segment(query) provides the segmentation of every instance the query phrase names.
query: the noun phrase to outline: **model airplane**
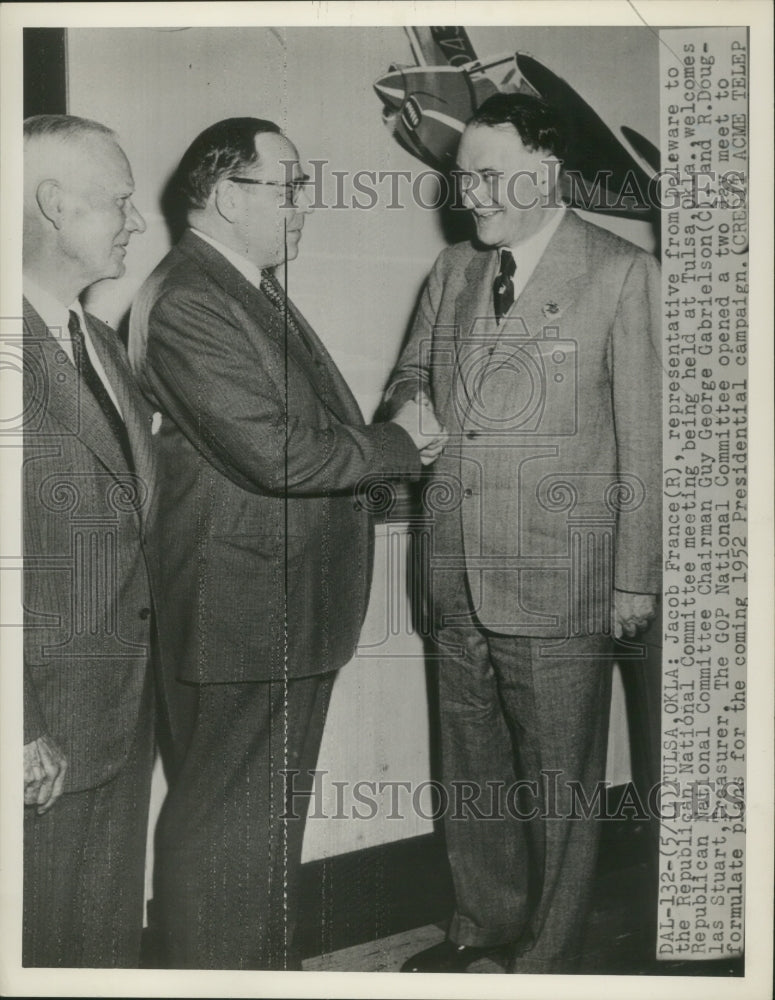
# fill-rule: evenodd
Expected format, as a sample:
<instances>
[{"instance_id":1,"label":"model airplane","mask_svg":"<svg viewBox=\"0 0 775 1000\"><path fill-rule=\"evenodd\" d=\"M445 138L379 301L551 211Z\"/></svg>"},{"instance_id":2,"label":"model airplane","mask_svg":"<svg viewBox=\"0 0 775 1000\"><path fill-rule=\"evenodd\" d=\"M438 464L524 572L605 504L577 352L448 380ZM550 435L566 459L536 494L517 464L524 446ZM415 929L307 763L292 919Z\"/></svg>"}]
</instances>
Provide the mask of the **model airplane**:
<instances>
[{"instance_id":1,"label":"model airplane","mask_svg":"<svg viewBox=\"0 0 775 1000\"><path fill-rule=\"evenodd\" d=\"M566 200L575 207L641 218L653 210L647 192L654 173L659 170L659 154L655 147L635 130L624 126L621 131L647 168L648 172L573 87L531 56L521 52L484 61L478 59L464 27L406 28L417 65L407 66L392 63L387 74L373 85L383 104L383 118L398 142L420 161L443 172L453 168L456 148L465 125L479 105L493 93L525 93L537 96L558 108L565 118L568 146L565 160ZM590 200L597 179L603 193ZM575 184L568 184L569 175L579 178Z\"/></svg>"}]
</instances>

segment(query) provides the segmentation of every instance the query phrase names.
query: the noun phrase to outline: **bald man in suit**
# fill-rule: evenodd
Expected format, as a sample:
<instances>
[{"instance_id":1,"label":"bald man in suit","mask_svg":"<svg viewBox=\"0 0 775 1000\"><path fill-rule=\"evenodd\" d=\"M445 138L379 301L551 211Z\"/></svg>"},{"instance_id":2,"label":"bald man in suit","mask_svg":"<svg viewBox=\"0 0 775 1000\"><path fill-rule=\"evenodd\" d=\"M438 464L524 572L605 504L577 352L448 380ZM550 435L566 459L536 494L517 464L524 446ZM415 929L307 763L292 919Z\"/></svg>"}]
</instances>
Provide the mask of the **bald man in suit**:
<instances>
[{"instance_id":1,"label":"bald man in suit","mask_svg":"<svg viewBox=\"0 0 775 1000\"><path fill-rule=\"evenodd\" d=\"M82 308L79 297L95 281L121 276L129 237L146 227L132 200L134 185L130 167L111 130L98 123L70 116L46 115L24 121L25 150L23 275L24 279L24 847L23 963L28 966L133 967L140 959L146 833L153 752L154 717L150 663L152 600L146 560L146 537L153 494L154 470L151 448L151 411L135 385L119 335Z\"/></svg>"}]
</instances>

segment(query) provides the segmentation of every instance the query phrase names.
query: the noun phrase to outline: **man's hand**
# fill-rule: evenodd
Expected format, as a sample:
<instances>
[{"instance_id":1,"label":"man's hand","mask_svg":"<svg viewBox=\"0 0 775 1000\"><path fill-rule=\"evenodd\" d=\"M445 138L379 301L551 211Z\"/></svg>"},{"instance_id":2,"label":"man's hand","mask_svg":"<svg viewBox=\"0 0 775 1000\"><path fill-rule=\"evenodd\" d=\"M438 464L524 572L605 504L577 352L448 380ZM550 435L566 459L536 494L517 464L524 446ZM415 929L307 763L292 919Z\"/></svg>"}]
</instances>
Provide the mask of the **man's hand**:
<instances>
[{"instance_id":1,"label":"man's hand","mask_svg":"<svg viewBox=\"0 0 775 1000\"><path fill-rule=\"evenodd\" d=\"M50 809L62 793L67 766L67 762L65 756L51 737L44 735L24 746L23 751L24 781L24 805L37 805L37 813L42 814Z\"/></svg>"},{"instance_id":2,"label":"man's hand","mask_svg":"<svg viewBox=\"0 0 775 1000\"><path fill-rule=\"evenodd\" d=\"M428 465L435 461L441 453L448 439L448 435L437 419L431 401L424 392L403 404L392 419L410 435L420 454L422 465Z\"/></svg>"},{"instance_id":3,"label":"man's hand","mask_svg":"<svg viewBox=\"0 0 775 1000\"><path fill-rule=\"evenodd\" d=\"M656 615L656 596L651 594L638 594L616 590L614 590L614 632L615 638L619 639L624 635L632 638L639 629L645 628Z\"/></svg>"}]
</instances>

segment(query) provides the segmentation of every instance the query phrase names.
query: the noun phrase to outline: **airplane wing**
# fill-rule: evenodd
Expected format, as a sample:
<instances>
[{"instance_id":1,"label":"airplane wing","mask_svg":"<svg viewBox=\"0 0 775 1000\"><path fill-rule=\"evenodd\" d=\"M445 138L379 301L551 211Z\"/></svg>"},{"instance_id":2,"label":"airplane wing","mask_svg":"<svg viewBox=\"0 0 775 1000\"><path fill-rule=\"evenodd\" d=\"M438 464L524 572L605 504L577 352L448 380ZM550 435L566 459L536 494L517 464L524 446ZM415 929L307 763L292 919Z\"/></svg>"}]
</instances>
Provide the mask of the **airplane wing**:
<instances>
[{"instance_id":1,"label":"airplane wing","mask_svg":"<svg viewBox=\"0 0 775 1000\"><path fill-rule=\"evenodd\" d=\"M585 191L590 191L596 178L600 178L608 193L603 204L583 204L583 191L577 186L575 194L571 190L571 203L578 207L624 215L647 213L651 209L648 200L649 176L593 109L572 86L533 57L518 52L515 57L519 71L545 101L559 110L563 117L568 143L565 161L565 174L571 171L583 179Z\"/></svg>"}]
</instances>

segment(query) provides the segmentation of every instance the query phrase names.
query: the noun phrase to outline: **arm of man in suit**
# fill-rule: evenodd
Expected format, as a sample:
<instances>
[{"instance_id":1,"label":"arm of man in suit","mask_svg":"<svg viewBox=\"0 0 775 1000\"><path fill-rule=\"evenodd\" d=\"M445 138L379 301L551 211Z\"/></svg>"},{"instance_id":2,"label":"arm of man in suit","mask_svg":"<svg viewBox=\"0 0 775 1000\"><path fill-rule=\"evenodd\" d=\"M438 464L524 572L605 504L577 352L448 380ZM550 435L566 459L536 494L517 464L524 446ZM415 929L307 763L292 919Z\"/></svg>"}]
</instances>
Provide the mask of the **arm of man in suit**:
<instances>
[{"instance_id":1,"label":"arm of man in suit","mask_svg":"<svg viewBox=\"0 0 775 1000\"><path fill-rule=\"evenodd\" d=\"M430 394L430 349L444 283L444 256L442 253L435 263L423 289L409 337L387 386L380 409L381 419L398 419L398 415L408 402L420 403L419 419L421 428L438 436L421 448L421 458L424 465L431 464L441 453L448 440L448 434L438 420Z\"/></svg>"},{"instance_id":2,"label":"arm of man in suit","mask_svg":"<svg viewBox=\"0 0 775 1000\"><path fill-rule=\"evenodd\" d=\"M23 753L24 805L37 805L37 814L42 814L52 807L62 793L67 767L65 756L52 738L46 734L46 725L40 710L38 699L28 670L25 664L24 675L24 742Z\"/></svg>"},{"instance_id":3,"label":"arm of man in suit","mask_svg":"<svg viewBox=\"0 0 775 1000\"><path fill-rule=\"evenodd\" d=\"M623 477L635 477L635 489L643 495L629 510L626 495L618 516L615 573L615 635L633 635L653 618L656 610L656 595L661 589L661 546L655 543L661 537L662 473L661 391L662 381L661 350L661 287L659 267L651 255L639 252L634 258L622 286L611 342L611 363L618 472Z\"/></svg>"},{"instance_id":4,"label":"arm of man in suit","mask_svg":"<svg viewBox=\"0 0 775 1000\"><path fill-rule=\"evenodd\" d=\"M388 383L379 414L385 419L390 419L407 400L430 400L430 349L439 309L444 283L444 254L437 258L421 294L409 336Z\"/></svg>"},{"instance_id":5,"label":"arm of man in suit","mask_svg":"<svg viewBox=\"0 0 775 1000\"><path fill-rule=\"evenodd\" d=\"M420 457L411 435L396 423L355 426L343 424L326 411L324 420L311 422L299 413L286 412L284 375L285 367L281 346L265 337L258 349L246 332L212 308L204 294L196 298L189 288L172 290L155 304L148 319L150 328L146 372L151 388L197 448L217 455L221 466L234 468L241 478L263 491L301 496L348 491L368 473L414 477L419 471Z\"/></svg>"}]
</instances>

